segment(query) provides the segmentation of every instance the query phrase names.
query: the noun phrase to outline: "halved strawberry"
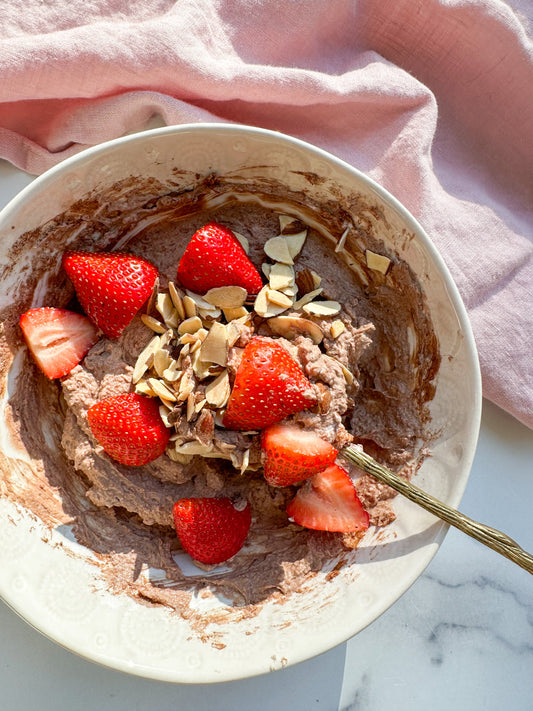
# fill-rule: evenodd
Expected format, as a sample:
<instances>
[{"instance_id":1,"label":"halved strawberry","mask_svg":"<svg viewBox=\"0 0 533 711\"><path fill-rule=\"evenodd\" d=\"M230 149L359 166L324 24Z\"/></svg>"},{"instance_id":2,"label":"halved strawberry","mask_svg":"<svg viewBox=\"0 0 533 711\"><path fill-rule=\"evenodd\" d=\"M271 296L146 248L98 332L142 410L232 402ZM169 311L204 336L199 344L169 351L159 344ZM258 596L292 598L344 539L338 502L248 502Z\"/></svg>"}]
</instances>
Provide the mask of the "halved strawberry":
<instances>
[{"instance_id":1,"label":"halved strawberry","mask_svg":"<svg viewBox=\"0 0 533 711\"><path fill-rule=\"evenodd\" d=\"M317 401L315 389L303 373L299 365L282 346L271 339L262 337L254 337L245 348L236 375L235 381L223 420L224 426L231 429L261 429L280 420L289 415L316 405Z\"/></svg>"},{"instance_id":2,"label":"halved strawberry","mask_svg":"<svg viewBox=\"0 0 533 711\"><path fill-rule=\"evenodd\" d=\"M131 466L139 466L154 460L164 452L169 440L170 433L163 423L159 411L158 400L145 397L135 393L129 393L107 398L96 403L88 409L88 420L93 435L110 457L123 464Z\"/></svg>"},{"instance_id":3,"label":"halved strawberry","mask_svg":"<svg viewBox=\"0 0 533 711\"><path fill-rule=\"evenodd\" d=\"M194 559L205 564L215 564L223 562L235 555L242 547L247 537L251 523L251 510L249 502L241 507L237 506L227 497L216 498L204 497L202 498L187 498L181 499L174 504L173 511L176 532L185 551Z\"/></svg>"},{"instance_id":4,"label":"halved strawberry","mask_svg":"<svg viewBox=\"0 0 533 711\"><path fill-rule=\"evenodd\" d=\"M287 513L294 522L309 529L338 532L350 532L366 530L369 526L369 514L364 510L348 473L340 466L333 464L304 483L287 507Z\"/></svg>"},{"instance_id":5,"label":"halved strawberry","mask_svg":"<svg viewBox=\"0 0 533 711\"><path fill-rule=\"evenodd\" d=\"M249 294L257 294L262 287L261 276L249 258L238 240L230 229L215 222L207 224L195 233L187 246L178 266L177 277L183 286L199 294L205 294L210 288L225 286L239 286L245 288Z\"/></svg>"},{"instance_id":6,"label":"halved strawberry","mask_svg":"<svg viewBox=\"0 0 533 711\"><path fill-rule=\"evenodd\" d=\"M323 470L335 461L338 451L328 442L322 439L314 432L305 430L295 425L276 423L263 430L261 438L262 449L264 454L264 475L267 482L274 486L289 486L300 482Z\"/></svg>"},{"instance_id":7,"label":"halved strawberry","mask_svg":"<svg viewBox=\"0 0 533 711\"><path fill-rule=\"evenodd\" d=\"M98 339L97 329L86 316L65 309L49 307L42 307L29 310L20 317L20 325L28 347L41 370L51 379L62 377L70 372L82 359Z\"/></svg>"},{"instance_id":8,"label":"halved strawberry","mask_svg":"<svg viewBox=\"0 0 533 711\"><path fill-rule=\"evenodd\" d=\"M130 254L105 252L95 253L79 251L68 251L63 257L63 266L73 284L79 301L85 312L98 327L110 338L117 338L150 296L158 277L158 269L146 259Z\"/></svg>"}]
</instances>

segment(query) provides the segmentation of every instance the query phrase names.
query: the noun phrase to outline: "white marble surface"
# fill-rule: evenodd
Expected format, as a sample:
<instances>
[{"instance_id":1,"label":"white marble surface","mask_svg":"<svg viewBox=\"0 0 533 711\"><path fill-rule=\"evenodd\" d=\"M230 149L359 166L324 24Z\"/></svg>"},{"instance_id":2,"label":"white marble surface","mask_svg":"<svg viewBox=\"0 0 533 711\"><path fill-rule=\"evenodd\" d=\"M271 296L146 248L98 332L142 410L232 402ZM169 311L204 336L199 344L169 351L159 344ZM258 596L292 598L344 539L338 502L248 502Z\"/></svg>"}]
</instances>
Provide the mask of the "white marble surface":
<instances>
[{"instance_id":1,"label":"white marble surface","mask_svg":"<svg viewBox=\"0 0 533 711\"><path fill-rule=\"evenodd\" d=\"M16 616L4 603L0 602L0 663L1 709L55 711L59 708L103 711L184 709L198 711L249 709L255 711L380 711L388 708L397 711L531 711L533 707L533 577L509 561L455 530L451 530L428 569L394 606L355 638L312 660L287 669L253 679L208 686L176 686L128 676L85 661L49 641ZM533 433L485 400L478 451L460 510L474 518L504 531L533 553ZM0 207L32 179L0 161Z\"/></svg>"}]
</instances>

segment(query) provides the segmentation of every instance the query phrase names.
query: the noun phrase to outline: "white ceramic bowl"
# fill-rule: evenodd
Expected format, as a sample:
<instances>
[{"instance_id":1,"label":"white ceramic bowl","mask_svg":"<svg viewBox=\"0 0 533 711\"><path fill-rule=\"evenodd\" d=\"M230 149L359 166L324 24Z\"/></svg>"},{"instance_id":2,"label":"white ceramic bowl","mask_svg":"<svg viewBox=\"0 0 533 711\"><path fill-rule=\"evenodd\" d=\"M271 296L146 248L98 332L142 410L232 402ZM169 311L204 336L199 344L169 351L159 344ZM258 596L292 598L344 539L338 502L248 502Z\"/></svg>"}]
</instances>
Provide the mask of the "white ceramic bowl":
<instances>
[{"instance_id":1,"label":"white ceramic bowl","mask_svg":"<svg viewBox=\"0 0 533 711\"><path fill-rule=\"evenodd\" d=\"M161 608L145 606L126 596L113 595L102 588L97 568L89 564L91 553L70 539L66 529L49 530L25 509L4 497L0 497L0 594L6 602L28 622L61 645L89 659L120 670L155 679L178 682L212 682L242 678L285 667L325 651L356 634L392 605L422 572L436 552L448 527L401 497L394 500L398 519L378 537L370 529L354 556L354 564L346 565L334 579L325 580L325 572L316 576L304 593L292 595L283 605L266 602L257 616L217 627L218 646L203 642L184 619ZM310 186L305 176L314 173L322 178L313 189L318 198L334 198L342 204L343 195L358 192L382 212L378 227L382 240L407 261L419 279L426 296L443 357L431 410L433 427L441 432L416 478L416 483L453 506L458 505L468 477L479 430L481 391L478 363L471 330L461 299L445 265L422 228L400 203L374 182L350 166L315 147L277 133L243 126L214 124L169 127L121 138L85 151L53 168L24 189L0 214L0 246L3 264L8 263L10 251L22 234L46 222L94 189L100 190L129 175L151 176L179 187L181 171L230 173L253 167L254 173L284 181L294 190ZM3 421L18 356L14 352L10 378L2 377L1 417ZM4 421L0 424L3 456L22 458L13 448ZM1 279L0 298L4 305L15 285L5 271Z\"/></svg>"}]
</instances>

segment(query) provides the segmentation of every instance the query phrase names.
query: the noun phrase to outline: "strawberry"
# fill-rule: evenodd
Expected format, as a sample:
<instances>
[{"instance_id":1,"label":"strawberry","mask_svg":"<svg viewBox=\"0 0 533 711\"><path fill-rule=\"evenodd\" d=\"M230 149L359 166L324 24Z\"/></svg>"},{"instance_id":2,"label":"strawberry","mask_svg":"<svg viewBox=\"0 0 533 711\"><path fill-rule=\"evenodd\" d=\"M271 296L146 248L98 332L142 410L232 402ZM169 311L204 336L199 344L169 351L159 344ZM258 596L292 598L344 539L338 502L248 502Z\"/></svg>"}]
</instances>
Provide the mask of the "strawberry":
<instances>
[{"instance_id":1,"label":"strawberry","mask_svg":"<svg viewBox=\"0 0 533 711\"><path fill-rule=\"evenodd\" d=\"M86 313L97 326L110 338L117 338L151 294L158 277L158 272L155 266L143 258L133 255L121 253L69 251L63 257L63 266L74 286L79 302Z\"/></svg>"},{"instance_id":2,"label":"strawberry","mask_svg":"<svg viewBox=\"0 0 533 711\"><path fill-rule=\"evenodd\" d=\"M25 340L37 364L47 377L52 379L62 377L70 372L81 360L98 339L97 329L86 316L65 309L49 307L41 307L29 310L20 317L20 324Z\"/></svg>"},{"instance_id":3,"label":"strawberry","mask_svg":"<svg viewBox=\"0 0 533 711\"><path fill-rule=\"evenodd\" d=\"M299 365L282 346L271 339L262 337L255 337L248 343L243 352L241 361L237 370L234 384L223 420L224 426L231 429L261 429L281 420L289 415L316 405L317 399L313 386L305 376Z\"/></svg>"},{"instance_id":4,"label":"strawberry","mask_svg":"<svg viewBox=\"0 0 533 711\"><path fill-rule=\"evenodd\" d=\"M295 425L277 423L269 426L262 433L261 442L264 459L263 463L265 480L273 486L289 486L300 482L323 470L334 462L338 453L336 449L328 442L322 439L312 431L306 431Z\"/></svg>"},{"instance_id":5,"label":"strawberry","mask_svg":"<svg viewBox=\"0 0 533 711\"><path fill-rule=\"evenodd\" d=\"M176 532L183 548L194 559L205 564L215 564L223 562L235 555L242 547L250 529L251 521L251 510L249 502L243 508L235 506L229 497L211 498L182 498L174 504L173 511Z\"/></svg>"},{"instance_id":6,"label":"strawberry","mask_svg":"<svg viewBox=\"0 0 533 711\"><path fill-rule=\"evenodd\" d=\"M88 409L88 420L93 435L110 457L123 464L131 466L139 466L152 461L161 455L165 450L170 434L160 417L158 401L132 393L105 398Z\"/></svg>"},{"instance_id":7,"label":"strawberry","mask_svg":"<svg viewBox=\"0 0 533 711\"><path fill-rule=\"evenodd\" d=\"M336 464L333 464L306 481L298 491L293 500L287 505L287 514L298 524L310 529L329 531L346 532L363 531L369 527L369 514L364 510L358 497L354 486L346 470Z\"/></svg>"},{"instance_id":8,"label":"strawberry","mask_svg":"<svg viewBox=\"0 0 533 711\"><path fill-rule=\"evenodd\" d=\"M195 233L187 246L178 266L177 277L183 286L199 294L205 294L210 288L225 286L239 286L245 288L249 294L256 294L262 289L262 280L257 270L246 254L243 248L231 230L224 226L213 222L207 224Z\"/></svg>"}]
</instances>

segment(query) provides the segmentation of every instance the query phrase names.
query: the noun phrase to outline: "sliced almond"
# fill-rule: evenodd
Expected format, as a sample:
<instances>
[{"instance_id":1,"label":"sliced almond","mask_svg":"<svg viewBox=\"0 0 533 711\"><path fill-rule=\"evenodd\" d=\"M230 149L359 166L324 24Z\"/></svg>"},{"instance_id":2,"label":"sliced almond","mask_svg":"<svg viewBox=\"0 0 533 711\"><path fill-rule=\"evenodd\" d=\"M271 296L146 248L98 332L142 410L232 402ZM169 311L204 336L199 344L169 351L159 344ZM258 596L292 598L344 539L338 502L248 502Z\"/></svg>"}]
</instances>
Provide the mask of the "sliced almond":
<instances>
[{"instance_id":1,"label":"sliced almond","mask_svg":"<svg viewBox=\"0 0 533 711\"><path fill-rule=\"evenodd\" d=\"M313 280L313 284L315 289L319 287L322 281L322 279L314 270L310 270L311 275Z\"/></svg>"},{"instance_id":2,"label":"sliced almond","mask_svg":"<svg viewBox=\"0 0 533 711\"><path fill-rule=\"evenodd\" d=\"M225 317L228 322L247 316L249 313L245 307L243 306L236 308L223 308L223 312Z\"/></svg>"},{"instance_id":3,"label":"sliced almond","mask_svg":"<svg viewBox=\"0 0 533 711\"><path fill-rule=\"evenodd\" d=\"M353 384L354 380L354 377L352 373L341 363L341 368L346 381L349 385Z\"/></svg>"},{"instance_id":4,"label":"sliced almond","mask_svg":"<svg viewBox=\"0 0 533 711\"><path fill-rule=\"evenodd\" d=\"M204 296L204 300L212 305L223 309L230 308L235 308L242 307L246 300L247 296L247 292L244 288L237 286L223 286L210 289Z\"/></svg>"},{"instance_id":5,"label":"sliced almond","mask_svg":"<svg viewBox=\"0 0 533 711\"><path fill-rule=\"evenodd\" d=\"M182 300L186 318L191 318L197 315L197 309L195 301L189 296L184 296Z\"/></svg>"},{"instance_id":6,"label":"sliced almond","mask_svg":"<svg viewBox=\"0 0 533 711\"><path fill-rule=\"evenodd\" d=\"M202 328L203 325L201 320L198 316L194 316L186 319L180 323L177 330L180 335L182 335L186 333L193 334Z\"/></svg>"},{"instance_id":7,"label":"sliced almond","mask_svg":"<svg viewBox=\"0 0 533 711\"><path fill-rule=\"evenodd\" d=\"M302 249L305 243L307 235L307 230L297 233L293 234L289 234L285 236L288 246L289 252L293 260L295 259Z\"/></svg>"},{"instance_id":8,"label":"sliced almond","mask_svg":"<svg viewBox=\"0 0 533 711\"><path fill-rule=\"evenodd\" d=\"M155 352L153 362L153 366L156 372L159 377L164 377L163 373L164 373L169 366L174 362L167 350L161 349Z\"/></svg>"},{"instance_id":9,"label":"sliced almond","mask_svg":"<svg viewBox=\"0 0 533 711\"><path fill-rule=\"evenodd\" d=\"M162 348L170 344L172 340L173 340L175 336L174 332L172 328L170 328L165 331L165 333L160 336L160 347Z\"/></svg>"},{"instance_id":10,"label":"sliced almond","mask_svg":"<svg viewBox=\"0 0 533 711\"><path fill-rule=\"evenodd\" d=\"M345 324L339 319L337 319L331 324L330 329L330 334L333 339L335 339L340 335L346 330Z\"/></svg>"},{"instance_id":11,"label":"sliced almond","mask_svg":"<svg viewBox=\"0 0 533 711\"><path fill-rule=\"evenodd\" d=\"M173 425L169 422L168 417L171 411L172 410L168 409L166 405L160 405L159 409L159 413L162 420L165 426L165 427L169 428Z\"/></svg>"},{"instance_id":12,"label":"sliced almond","mask_svg":"<svg viewBox=\"0 0 533 711\"><path fill-rule=\"evenodd\" d=\"M293 267L287 264L277 263L272 265L268 276L270 288L276 290L281 290L295 285L295 273Z\"/></svg>"},{"instance_id":13,"label":"sliced almond","mask_svg":"<svg viewBox=\"0 0 533 711\"><path fill-rule=\"evenodd\" d=\"M294 263L291 255L286 237L281 236L277 236L266 241L264 245L264 250L266 255L275 261L291 265Z\"/></svg>"},{"instance_id":14,"label":"sliced almond","mask_svg":"<svg viewBox=\"0 0 533 711\"><path fill-rule=\"evenodd\" d=\"M243 248L246 254L249 254L249 242L247 238L243 235L240 233L233 230L234 231L232 231L234 235Z\"/></svg>"},{"instance_id":15,"label":"sliced almond","mask_svg":"<svg viewBox=\"0 0 533 711\"><path fill-rule=\"evenodd\" d=\"M216 379L207 385L205 393L207 403L216 408L221 408L227 403L231 391L229 377L227 370L223 371Z\"/></svg>"},{"instance_id":16,"label":"sliced almond","mask_svg":"<svg viewBox=\"0 0 533 711\"><path fill-rule=\"evenodd\" d=\"M261 264L261 269L264 275L268 280L270 272L270 271L273 265L269 263L265 262Z\"/></svg>"},{"instance_id":17,"label":"sliced almond","mask_svg":"<svg viewBox=\"0 0 533 711\"><path fill-rule=\"evenodd\" d=\"M186 317L185 311L183 303L182 296L178 290L173 282L169 282L168 286L169 294L174 306L178 313L180 320L184 320Z\"/></svg>"},{"instance_id":18,"label":"sliced almond","mask_svg":"<svg viewBox=\"0 0 533 711\"><path fill-rule=\"evenodd\" d=\"M178 358L178 366L181 368L183 364L184 359L189 355L190 349L190 343L186 343L181 349Z\"/></svg>"},{"instance_id":19,"label":"sliced almond","mask_svg":"<svg viewBox=\"0 0 533 711\"><path fill-rule=\"evenodd\" d=\"M200 358L205 361L218 364L224 366L227 364L229 347L227 330L225 325L219 322L214 322L200 349Z\"/></svg>"},{"instance_id":20,"label":"sliced almond","mask_svg":"<svg viewBox=\"0 0 533 711\"><path fill-rule=\"evenodd\" d=\"M176 401L175 395L162 381L155 378L148 378L147 382L152 390L158 397L162 398L167 401L172 402Z\"/></svg>"},{"instance_id":21,"label":"sliced almond","mask_svg":"<svg viewBox=\"0 0 533 711\"><path fill-rule=\"evenodd\" d=\"M262 316L268 310L267 292L269 288L266 284L259 292L256 297L254 304L254 309L258 315Z\"/></svg>"},{"instance_id":22,"label":"sliced almond","mask_svg":"<svg viewBox=\"0 0 533 711\"><path fill-rule=\"evenodd\" d=\"M190 354L192 354L201 348L202 343L203 341L199 338L197 338L194 342L190 344ZM193 335L197 336L201 331L205 331L205 329L200 329L200 331Z\"/></svg>"},{"instance_id":23,"label":"sliced almond","mask_svg":"<svg viewBox=\"0 0 533 711\"><path fill-rule=\"evenodd\" d=\"M167 293L161 293L157 295L156 304L156 308L162 317L167 327L176 327L180 320L176 309L169 294Z\"/></svg>"},{"instance_id":24,"label":"sliced almond","mask_svg":"<svg viewBox=\"0 0 533 711\"><path fill-rule=\"evenodd\" d=\"M163 371L162 376L164 380L171 383L175 383L179 380L183 373L184 372L179 369L177 361L173 361L167 369Z\"/></svg>"},{"instance_id":25,"label":"sliced almond","mask_svg":"<svg viewBox=\"0 0 533 711\"><path fill-rule=\"evenodd\" d=\"M227 331L228 343L229 349L233 347L245 330L251 326L251 320L247 317L242 318L234 320L230 322L227 326Z\"/></svg>"},{"instance_id":26,"label":"sliced almond","mask_svg":"<svg viewBox=\"0 0 533 711\"><path fill-rule=\"evenodd\" d=\"M135 393L142 394L150 397L154 397L157 395L146 380L140 380L135 386Z\"/></svg>"},{"instance_id":27,"label":"sliced almond","mask_svg":"<svg viewBox=\"0 0 533 711\"><path fill-rule=\"evenodd\" d=\"M388 257L378 254L367 249L365 253L367 266L371 269L379 272L383 274L386 274L392 261Z\"/></svg>"},{"instance_id":28,"label":"sliced almond","mask_svg":"<svg viewBox=\"0 0 533 711\"><path fill-rule=\"evenodd\" d=\"M192 392L195 386L195 381L185 372L180 381L177 399L180 402L184 402Z\"/></svg>"},{"instance_id":29,"label":"sliced almond","mask_svg":"<svg viewBox=\"0 0 533 711\"><path fill-rule=\"evenodd\" d=\"M254 309L257 314L263 318L270 318L278 315L286 310L287 306L279 306L274 304L268 300L267 295L269 288L267 284L257 295L254 305Z\"/></svg>"},{"instance_id":30,"label":"sliced almond","mask_svg":"<svg viewBox=\"0 0 533 711\"><path fill-rule=\"evenodd\" d=\"M296 336L303 335L310 338L317 346L323 339L323 333L318 324L310 320L295 316L278 316L269 320L269 325L275 333L292 341Z\"/></svg>"},{"instance_id":31,"label":"sliced almond","mask_svg":"<svg viewBox=\"0 0 533 711\"><path fill-rule=\"evenodd\" d=\"M202 409L207 403L207 399L203 399L196 403L195 404L195 413L199 413Z\"/></svg>"},{"instance_id":32,"label":"sliced almond","mask_svg":"<svg viewBox=\"0 0 533 711\"><path fill-rule=\"evenodd\" d=\"M348 235L351 227L347 227L344 231L336 245L334 251L338 253L339 252L343 250Z\"/></svg>"},{"instance_id":33,"label":"sliced almond","mask_svg":"<svg viewBox=\"0 0 533 711\"><path fill-rule=\"evenodd\" d=\"M242 463L240 469L240 473L243 474L248 467L249 463L249 459L250 453L249 449L246 449L243 455L243 458Z\"/></svg>"},{"instance_id":34,"label":"sliced almond","mask_svg":"<svg viewBox=\"0 0 533 711\"><path fill-rule=\"evenodd\" d=\"M212 364L208 362L204 361L200 358L200 349L193 354L192 359L192 364L193 372L196 378L201 381L209 377L210 374L209 369Z\"/></svg>"},{"instance_id":35,"label":"sliced almond","mask_svg":"<svg viewBox=\"0 0 533 711\"><path fill-rule=\"evenodd\" d=\"M278 291L271 289L267 289L267 300L274 305L286 308L292 306L292 299L288 296Z\"/></svg>"},{"instance_id":36,"label":"sliced almond","mask_svg":"<svg viewBox=\"0 0 533 711\"><path fill-rule=\"evenodd\" d=\"M154 354L160 347L161 341L161 337L157 336L154 336L145 348L140 353L135 364L132 376L132 382L136 384L152 364Z\"/></svg>"},{"instance_id":37,"label":"sliced almond","mask_svg":"<svg viewBox=\"0 0 533 711\"><path fill-rule=\"evenodd\" d=\"M191 421L195 413L195 397L192 391L187 398L186 413L186 417L187 421Z\"/></svg>"},{"instance_id":38,"label":"sliced almond","mask_svg":"<svg viewBox=\"0 0 533 711\"><path fill-rule=\"evenodd\" d=\"M192 456L179 453L173 448L169 447L166 451L167 456L173 461L186 465L192 461Z\"/></svg>"},{"instance_id":39,"label":"sliced almond","mask_svg":"<svg viewBox=\"0 0 533 711\"><path fill-rule=\"evenodd\" d=\"M296 221L296 218L286 215L279 215L280 234L281 233L283 233L286 227Z\"/></svg>"},{"instance_id":40,"label":"sliced almond","mask_svg":"<svg viewBox=\"0 0 533 711\"><path fill-rule=\"evenodd\" d=\"M176 452L179 454L192 455L196 455L205 456L212 452L212 444L205 445L196 440L192 441L186 442L176 447Z\"/></svg>"},{"instance_id":41,"label":"sliced almond","mask_svg":"<svg viewBox=\"0 0 533 711\"><path fill-rule=\"evenodd\" d=\"M298 293L298 287L295 283L294 285L281 289L280 291L284 294L292 298L296 297Z\"/></svg>"},{"instance_id":42,"label":"sliced almond","mask_svg":"<svg viewBox=\"0 0 533 711\"><path fill-rule=\"evenodd\" d=\"M341 310L341 305L335 301L313 301L303 306L303 310L307 313L326 317L330 317L338 314Z\"/></svg>"},{"instance_id":43,"label":"sliced almond","mask_svg":"<svg viewBox=\"0 0 533 711\"><path fill-rule=\"evenodd\" d=\"M211 304L203 298L204 297L189 290L187 290L187 295L195 304L198 310L202 310L208 312L213 312L217 310L216 307Z\"/></svg>"},{"instance_id":44,"label":"sliced almond","mask_svg":"<svg viewBox=\"0 0 533 711\"><path fill-rule=\"evenodd\" d=\"M152 316L146 314L142 314L141 319L145 326L146 326L150 329L156 333L163 334L167 330L166 326Z\"/></svg>"},{"instance_id":45,"label":"sliced almond","mask_svg":"<svg viewBox=\"0 0 533 711\"><path fill-rule=\"evenodd\" d=\"M294 310L298 310L310 302L322 293L322 288L318 288L305 294L298 300L294 302L293 306Z\"/></svg>"},{"instance_id":46,"label":"sliced almond","mask_svg":"<svg viewBox=\"0 0 533 711\"><path fill-rule=\"evenodd\" d=\"M209 328L212 321L220 318L222 311L214 306L210 309L205 309L198 307L198 314L207 325L207 328Z\"/></svg>"}]
</instances>

